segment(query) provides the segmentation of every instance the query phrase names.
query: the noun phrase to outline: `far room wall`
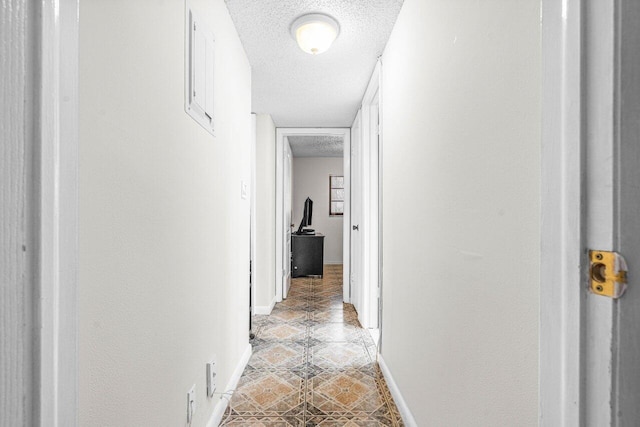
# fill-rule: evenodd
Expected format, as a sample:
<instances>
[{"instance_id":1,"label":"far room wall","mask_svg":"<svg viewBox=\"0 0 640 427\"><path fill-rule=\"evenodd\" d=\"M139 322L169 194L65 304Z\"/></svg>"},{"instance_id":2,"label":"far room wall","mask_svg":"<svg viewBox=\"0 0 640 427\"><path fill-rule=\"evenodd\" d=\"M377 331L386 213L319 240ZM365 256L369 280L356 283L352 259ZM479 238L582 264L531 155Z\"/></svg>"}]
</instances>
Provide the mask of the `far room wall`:
<instances>
[{"instance_id":1,"label":"far room wall","mask_svg":"<svg viewBox=\"0 0 640 427\"><path fill-rule=\"evenodd\" d=\"M312 228L325 235L324 252L324 264L339 264L343 262L343 216L329 216L329 175L343 175L343 157L295 157L293 161L292 222L296 231L302 218L305 198L309 197L314 201L313 207Z\"/></svg>"}]
</instances>

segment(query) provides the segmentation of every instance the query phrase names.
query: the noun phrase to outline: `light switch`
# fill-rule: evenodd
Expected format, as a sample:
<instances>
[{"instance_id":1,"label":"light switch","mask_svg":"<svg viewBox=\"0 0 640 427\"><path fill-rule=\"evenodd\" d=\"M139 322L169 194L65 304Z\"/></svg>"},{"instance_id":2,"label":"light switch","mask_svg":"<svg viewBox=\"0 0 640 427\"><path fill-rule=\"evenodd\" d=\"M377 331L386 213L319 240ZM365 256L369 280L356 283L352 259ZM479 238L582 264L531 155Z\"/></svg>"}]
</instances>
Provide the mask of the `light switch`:
<instances>
[{"instance_id":1,"label":"light switch","mask_svg":"<svg viewBox=\"0 0 640 427\"><path fill-rule=\"evenodd\" d=\"M213 397L215 391L217 387L217 367L215 355L212 360L206 364L206 370L207 376L206 380L207 388L207 393L208 397Z\"/></svg>"},{"instance_id":2,"label":"light switch","mask_svg":"<svg viewBox=\"0 0 640 427\"><path fill-rule=\"evenodd\" d=\"M248 184L243 181L241 181L241 198L243 199L247 199L248 191Z\"/></svg>"}]
</instances>

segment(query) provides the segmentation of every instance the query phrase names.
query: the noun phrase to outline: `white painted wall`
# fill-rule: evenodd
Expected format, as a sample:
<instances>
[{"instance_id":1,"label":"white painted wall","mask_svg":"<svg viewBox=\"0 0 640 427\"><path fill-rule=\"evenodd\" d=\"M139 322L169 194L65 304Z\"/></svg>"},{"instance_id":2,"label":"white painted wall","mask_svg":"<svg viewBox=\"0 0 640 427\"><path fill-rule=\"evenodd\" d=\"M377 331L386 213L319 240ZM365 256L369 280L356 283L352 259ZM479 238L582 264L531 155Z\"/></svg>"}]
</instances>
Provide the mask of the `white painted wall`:
<instances>
[{"instance_id":1,"label":"white painted wall","mask_svg":"<svg viewBox=\"0 0 640 427\"><path fill-rule=\"evenodd\" d=\"M256 114L256 197L257 223L256 238L257 242L255 266L255 301L257 314L265 314L270 308L276 297L275 280L275 241L276 237L275 230L275 178L276 132L274 122L269 114Z\"/></svg>"},{"instance_id":2,"label":"white painted wall","mask_svg":"<svg viewBox=\"0 0 640 427\"><path fill-rule=\"evenodd\" d=\"M249 199L240 198L241 180L250 183L251 99L251 69L223 0L191 1L194 7L210 25L216 38L215 139L184 112L184 2L128 1L108 2L89 0L81 2L80 16L80 425L123 426L186 426L186 391L196 383L197 407L193 426L204 426L220 396L208 400L205 389L205 362L217 354L219 392L225 387L248 344Z\"/></svg>"},{"instance_id":3,"label":"white painted wall","mask_svg":"<svg viewBox=\"0 0 640 427\"><path fill-rule=\"evenodd\" d=\"M538 396L538 338L540 222L540 1L490 1L406 0L383 55L382 110L383 155L383 357L418 425L494 426L501 425L537 426Z\"/></svg>"},{"instance_id":4,"label":"white painted wall","mask_svg":"<svg viewBox=\"0 0 640 427\"><path fill-rule=\"evenodd\" d=\"M304 202L308 196L314 201L313 209L312 226L309 227L325 235L324 244L324 264L341 264L343 260L343 216L329 216L329 175L343 175L344 163L343 158L301 157L295 157L293 161L293 196L292 200L294 231L298 228L303 214Z\"/></svg>"}]
</instances>

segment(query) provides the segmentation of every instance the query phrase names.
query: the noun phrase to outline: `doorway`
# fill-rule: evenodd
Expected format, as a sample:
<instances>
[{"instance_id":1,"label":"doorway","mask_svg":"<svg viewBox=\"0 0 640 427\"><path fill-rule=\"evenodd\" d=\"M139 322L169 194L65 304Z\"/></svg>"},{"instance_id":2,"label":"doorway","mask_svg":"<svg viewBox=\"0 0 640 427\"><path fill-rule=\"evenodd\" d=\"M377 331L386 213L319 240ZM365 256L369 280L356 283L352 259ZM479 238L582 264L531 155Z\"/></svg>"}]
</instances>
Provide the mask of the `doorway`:
<instances>
[{"instance_id":1,"label":"doorway","mask_svg":"<svg viewBox=\"0 0 640 427\"><path fill-rule=\"evenodd\" d=\"M380 338L381 314L381 254L381 227L380 154L380 62L375 68L363 99L362 106L356 117L352 126L351 172L352 186L352 211L350 232L352 244L351 249L351 272L350 281L352 289L352 299L358 313L359 321L371 334L377 344Z\"/></svg>"},{"instance_id":2,"label":"doorway","mask_svg":"<svg viewBox=\"0 0 640 427\"><path fill-rule=\"evenodd\" d=\"M291 201L292 189L292 153L289 138L309 136L321 137L321 136L342 138L344 153L350 153L350 130L346 128L277 128L276 133L276 278L276 300L279 302L286 298L290 284L291 274L291 228L297 225L291 215L292 209ZM343 156L344 192L344 205L342 233L343 237L342 245L343 261L343 277L349 277L349 251L350 245L348 228L350 224L350 160L349 156ZM350 302L349 280L343 280L343 298L344 302ZM329 186L329 179L327 175L327 186Z\"/></svg>"}]
</instances>

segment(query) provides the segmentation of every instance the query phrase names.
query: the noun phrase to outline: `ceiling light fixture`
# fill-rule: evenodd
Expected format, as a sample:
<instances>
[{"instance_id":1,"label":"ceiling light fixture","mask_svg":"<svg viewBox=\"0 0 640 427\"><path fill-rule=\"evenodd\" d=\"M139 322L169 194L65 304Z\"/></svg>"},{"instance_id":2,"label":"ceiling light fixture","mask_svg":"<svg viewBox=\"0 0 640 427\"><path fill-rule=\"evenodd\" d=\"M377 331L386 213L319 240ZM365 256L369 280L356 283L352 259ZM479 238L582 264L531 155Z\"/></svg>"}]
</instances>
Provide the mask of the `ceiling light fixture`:
<instances>
[{"instance_id":1,"label":"ceiling light fixture","mask_svg":"<svg viewBox=\"0 0 640 427\"><path fill-rule=\"evenodd\" d=\"M291 26L291 34L303 51L314 55L322 53L329 49L334 40L336 39L339 33L339 26L337 21L331 17L324 14L315 13L303 15L294 20Z\"/></svg>"}]
</instances>

